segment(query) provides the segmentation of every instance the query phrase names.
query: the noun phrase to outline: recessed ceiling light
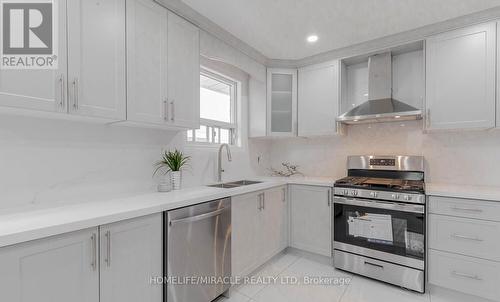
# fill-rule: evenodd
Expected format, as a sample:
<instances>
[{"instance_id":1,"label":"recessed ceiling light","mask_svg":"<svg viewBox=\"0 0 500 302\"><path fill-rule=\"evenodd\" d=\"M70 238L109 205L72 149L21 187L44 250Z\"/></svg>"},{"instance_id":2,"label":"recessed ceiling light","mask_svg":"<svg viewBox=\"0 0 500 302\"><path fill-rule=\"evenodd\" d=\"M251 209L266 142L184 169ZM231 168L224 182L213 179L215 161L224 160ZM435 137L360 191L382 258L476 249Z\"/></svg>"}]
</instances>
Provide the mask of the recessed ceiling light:
<instances>
[{"instance_id":1,"label":"recessed ceiling light","mask_svg":"<svg viewBox=\"0 0 500 302\"><path fill-rule=\"evenodd\" d=\"M307 37L307 41L310 43L313 43L317 41L318 40L318 36L316 35L311 35Z\"/></svg>"}]
</instances>

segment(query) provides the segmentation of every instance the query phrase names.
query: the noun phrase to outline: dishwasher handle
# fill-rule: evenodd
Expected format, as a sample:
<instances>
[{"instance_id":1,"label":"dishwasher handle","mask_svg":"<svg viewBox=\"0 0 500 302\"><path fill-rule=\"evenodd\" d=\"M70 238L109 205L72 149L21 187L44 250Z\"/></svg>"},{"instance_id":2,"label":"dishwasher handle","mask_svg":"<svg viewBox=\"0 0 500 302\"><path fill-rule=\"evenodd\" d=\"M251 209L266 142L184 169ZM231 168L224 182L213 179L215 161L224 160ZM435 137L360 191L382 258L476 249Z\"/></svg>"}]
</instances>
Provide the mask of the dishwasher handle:
<instances>
[{"instance_id":1,"label":"dishwasher handle","mask_svg":"<svg viewBox=\"0 0 500 302\"><path fill-rule=\"evenodd\" d=\"M198 215L185 218L170 220L169 225L172 226L175 224L183 223L187 223L194 222L210 218L215 216L219 216L220 215L229 208L225 207L225 208L218 209L218 210Z\"/></svg>"}]
</instances>

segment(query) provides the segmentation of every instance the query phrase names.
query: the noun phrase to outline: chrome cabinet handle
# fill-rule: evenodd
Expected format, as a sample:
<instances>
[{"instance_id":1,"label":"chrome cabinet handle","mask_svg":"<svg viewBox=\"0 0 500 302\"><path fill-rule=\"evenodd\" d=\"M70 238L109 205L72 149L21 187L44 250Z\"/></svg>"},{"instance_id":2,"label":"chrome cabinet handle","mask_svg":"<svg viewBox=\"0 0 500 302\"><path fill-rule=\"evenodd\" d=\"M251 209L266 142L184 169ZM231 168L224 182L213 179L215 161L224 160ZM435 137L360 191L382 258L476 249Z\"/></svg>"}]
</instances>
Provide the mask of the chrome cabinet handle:
<instances>
[{"instance_id":1,"label":"chrome cabinet handle","mask_svg":"<svg viewBox=\"0 0 500 302\"><path fill-rule=\"evenodd\" d=\"M476 237L472 237L458 234L452 234L451 237L462 239L473 241L481 242L485 240Z\"/></svg>"},{"instance_id":2,"label":"chrome cabinet handle","mask_svg":"<svg viewBox=\"0 0 500 302\"><path fill-rule=\"evenodd\" d=\"M107 248L106 246L107 251L106 252L106 256L105 261L108 267L110 267L111 261L111 233L109 230L105 233Z\"/></svg>"},{"instance_id":3,"label":"chrome cabinet handle","mask_svg":"<svg viewBox=\"0 0 500 302\"><path fill-rule=\"evenodd\" d=\"M286 202L286 188L283 188L282 191L283 194L282 199L283 202Z\"/></svg>"},{"instance_id":4,"label":"chrome cabinet handle","mask_svg":"<svg viewBox=\"0 0 500 302\"><path fill-rule=\"evenodd\" d=\"M170 102L171 108L171 121L174 121L175 119L175 102L173 101Z\"/></svg>"},{"instance_id":5,"label":"chrome cabinet handle","mask_svg":"<svg viewBox=\"0 0 500 302\"><path fill-rule=\"evenodd\" d=\"M477 212L480 213L484 211L480 209L470 208L465 208L455 207L456 206L450 208L457 211Z\"/></svg>"},{"instance_id":6,"label":"chrome cabinet handle","mask_svg":"<svg viewBox=\"0 0 500 302\"><path fill-rule=\"evenodd\" d=\"M483 280L483 279L476 275L473 275L456 271L452 271L452 274L459 277L463 277L466 278L480 281Z\"/></svg>"},{"instance_id":7,"label":"chrome cabinet handle","mask_svg":"<svg viewBox=\"0 0 500 302\"><path fill-rule=\"evenodd\" d=\"M64 85L64 75L61 74L59 79L60 87L60 97L59 106L64 109Z\"/></svg>"},{"instance_id":8,"label":"chrome cabinet handle","mask_svg":"<svg viewBox=\"0 0 500 302\"><path fill-rule=\"evenodd\" d=\"M91 266L92 270L96 271L97 267L97 242L96 235L95 233L91 235Z\"/></svg>"},{"instance_id":9,"label":"chrome cabinet handle","mask_svg":"<svg viewBox=\"0 0 500 302\"><path fill-rule=\"evenodd\" d=\"M427 111L426 120L427 128L430 128L431 124L431 118L430 120L431 112L430 108L428 108Z\"/></svg>"},{"instance_id":10,"label":"chrome cabinet handle","mask_svg":"<svg viewBox=\"0 0 500 302\"><path fill-rule=\"evenodd\" d=\"M265 206L264 205L264 193L260 193L258 196L259 200L259 205L258 209L261 211L264 210Z\"/></svg>"},{"instance_id":11,"label":"chrome cabinet handle","mask_svg":"<svg viewBox=\"0 0 500 302\"><path fill-rule=\"evenodd\" d=\"M74 99L73 104L73 108L76 110L80 109L79 108L79 91L78 82L78 78L75 78L73 81L72 85L73 87L73 97Z\"/></svg>"},{"instance_id":12,"label":"chrome cabinet handle","mask_svg":"<svg viewBox=\"0 0 500 302\"><path fill-rule=\"evenodd\" d=\"M328 189L327 200L328 198L327 202L327 206L330 207L331 205L331 189Z\"/></svg>"},{"instance_id":13,"label":"chrome cabinet handle","mask_svg":"<svg viewBox=\"0 0 500 302\"><path fill-rule=\"evenodd\" d=\"M168 119L168 104L167 104L168 102L166 98L163 102L163 111L164 121L167 121Z\"/></svg>"}]
</instances>

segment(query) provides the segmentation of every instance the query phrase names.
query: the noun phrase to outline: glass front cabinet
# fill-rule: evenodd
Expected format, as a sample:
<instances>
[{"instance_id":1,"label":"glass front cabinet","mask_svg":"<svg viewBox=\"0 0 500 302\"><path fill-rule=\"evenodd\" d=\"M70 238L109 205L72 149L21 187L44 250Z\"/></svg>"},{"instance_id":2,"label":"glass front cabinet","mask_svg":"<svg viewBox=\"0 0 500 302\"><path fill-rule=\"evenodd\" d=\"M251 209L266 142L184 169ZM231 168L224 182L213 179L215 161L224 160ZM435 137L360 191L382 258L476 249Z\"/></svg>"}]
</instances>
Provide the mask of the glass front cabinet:
<instances>
[{"instance_id":1,"label":"glass front cabinet","mask_svg":"<svg viewBox=\"0 0 500 302\"><path fill-rule=\"evenodd\" d=\"M297 69L267 69L267 136L297 136Z\"/></svg>"}]
</instances>

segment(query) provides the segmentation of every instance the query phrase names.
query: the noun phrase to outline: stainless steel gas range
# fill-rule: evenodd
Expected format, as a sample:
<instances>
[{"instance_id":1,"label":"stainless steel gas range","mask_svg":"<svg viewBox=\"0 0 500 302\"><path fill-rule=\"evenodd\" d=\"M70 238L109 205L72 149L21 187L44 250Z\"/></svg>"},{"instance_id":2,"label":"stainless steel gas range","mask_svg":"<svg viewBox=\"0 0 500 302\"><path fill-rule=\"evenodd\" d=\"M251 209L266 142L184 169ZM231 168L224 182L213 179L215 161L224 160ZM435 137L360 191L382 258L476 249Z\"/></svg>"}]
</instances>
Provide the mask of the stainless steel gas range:
<instances>
[{"instance_id":1,"label":"stainless steel gas range","mask_svg":"<svg viewBox=\"0 0 500 302\"><path fill-rule=\"evenodd\" d=\"M348 176L335 182L335 193L333 213L334 229L334 267L396 285L419 292L425 292L425 228L426 224L424 172L424 158L417 156L349 156L348 161Z\"/></svg>"}]
</instances>

